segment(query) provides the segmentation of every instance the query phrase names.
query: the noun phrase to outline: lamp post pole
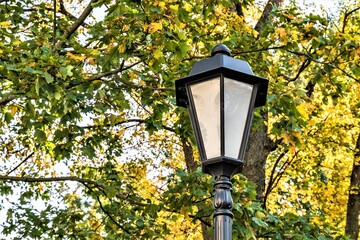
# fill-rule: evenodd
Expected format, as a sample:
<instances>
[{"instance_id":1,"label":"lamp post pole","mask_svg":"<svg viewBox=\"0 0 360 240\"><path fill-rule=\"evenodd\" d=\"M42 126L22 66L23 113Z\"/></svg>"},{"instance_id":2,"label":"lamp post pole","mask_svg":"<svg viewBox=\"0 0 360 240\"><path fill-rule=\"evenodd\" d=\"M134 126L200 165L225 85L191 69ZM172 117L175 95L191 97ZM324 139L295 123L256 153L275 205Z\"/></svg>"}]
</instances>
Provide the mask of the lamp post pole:
<instances>
[{"instance_id":1,"label":"lamp post pole","mask_svg":"<svg viewBox=\"0 0 360 240\"><path fill-rule=\"evenodd\" d=\"M232 185L228 176L220 176L215 178L214 189L215 194L214 195L214 200L213 205L215 210L214 215L214 239L219 240L232 240L232 221L233 215L231 211L233 204L231 193L231 189Z\"/></svg>"},{"instance_id":2,"label":"lamp post pole","mask_svg":"<svg viewBox=\"0 0 360 240\"><path fill-rule=\"evenodd\" d=\"M230 178L241 171L251 124L254 107L263 106L266 102L268 80L254 75L248 63L244 61L230 57L231 51L223 44L218 44L212 51L210 58L195 63L189 75L176 81L176 101L178 106L188 108L191 121L194 131L204 172L210 174L215 178L214 189L214 240L232 240L232 221L233 215L231 211L233 204Z\"/></svg>"}]
</instances>

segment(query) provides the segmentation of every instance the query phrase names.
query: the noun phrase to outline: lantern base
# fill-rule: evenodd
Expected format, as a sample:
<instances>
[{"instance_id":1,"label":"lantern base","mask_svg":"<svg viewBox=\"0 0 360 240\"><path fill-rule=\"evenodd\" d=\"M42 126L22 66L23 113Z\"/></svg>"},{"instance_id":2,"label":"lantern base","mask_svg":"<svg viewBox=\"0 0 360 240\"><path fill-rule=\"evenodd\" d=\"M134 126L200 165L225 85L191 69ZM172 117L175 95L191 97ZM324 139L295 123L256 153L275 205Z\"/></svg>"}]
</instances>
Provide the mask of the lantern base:
<instances>
[{"instance_id":1,"label":"lantern base","mask_svg":"<svg viewBox=\"0 0 360 240\"><path fill-rule=\"evenodd\" d=\"M214 177L226 176L230 178L234 175L242 172L243 162L242 160L235 159L227 157L216 157L218 158L213 158L202 162L202 166L203 172L204 172L213 176Z\"/></svg>"}]
</instances>

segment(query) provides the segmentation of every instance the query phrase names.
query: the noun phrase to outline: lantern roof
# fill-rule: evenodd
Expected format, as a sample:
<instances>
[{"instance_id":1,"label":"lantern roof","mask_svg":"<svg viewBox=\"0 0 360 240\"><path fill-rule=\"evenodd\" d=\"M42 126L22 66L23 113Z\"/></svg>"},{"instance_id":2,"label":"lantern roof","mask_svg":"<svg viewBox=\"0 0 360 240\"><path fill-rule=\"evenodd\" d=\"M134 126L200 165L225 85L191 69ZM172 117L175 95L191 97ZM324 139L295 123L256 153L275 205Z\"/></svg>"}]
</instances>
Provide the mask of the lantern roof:
<instances>
[{"instance_id":1,"label":"lantern roof","mask_svg":"<svg viewBox=\"0 0 360 240\"><path fill-rule=\"evenodd\" d=\"M217 44L213 49L211 53L211 57L195 63L189 75L190 76L216 69L223 68L229 69L240 72L250 75L254 75L248 62L230 57L231 53L229 49L226 45L222 44Z\"/></svg>"},{"instance_id":2,"label":"lantern roof","mask_svg":"<svg viewBox=\"0 0 360 240\"><path fill-rule=\"evenodd\" d=\"M222 44L218 44L212 49L211 57L197 62L194 64L189 76L180 79L175 82L176 86L177 105L183 107L187 107L187 103L188 99L187 94L185 89L185 85L190 82L199 81L203 80L209 77L222 74L226 75L234 79L234 80L246 82L246 83L258 86L257 94L255 102L255 107L259 107L265 105L266 101L267 92L268 84L268 80L261 77L255 76L248 62L230 57L231 53L229 49L226 45Z\"/></svg>"}]
</instances>

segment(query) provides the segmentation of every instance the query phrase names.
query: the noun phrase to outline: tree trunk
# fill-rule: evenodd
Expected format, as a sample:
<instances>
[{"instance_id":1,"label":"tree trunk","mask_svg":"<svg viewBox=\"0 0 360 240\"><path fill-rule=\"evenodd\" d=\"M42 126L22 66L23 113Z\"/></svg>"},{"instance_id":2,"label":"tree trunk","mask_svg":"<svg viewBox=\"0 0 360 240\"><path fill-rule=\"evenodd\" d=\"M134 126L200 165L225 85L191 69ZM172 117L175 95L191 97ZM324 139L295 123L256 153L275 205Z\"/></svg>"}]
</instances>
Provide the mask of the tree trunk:
<instances>
[{"instance_id":1,"label":"tree trunk","mask_svg":"<svg viewBox=\"0 0 360 240\"><path fill-rule=\"evenodd\" d=\"M257 185L257 199L262 202L263 202L265 187L265 166L267 157L270 152L274 147L274 143L271 142L267 135L267 127L263 123L262 127L251 132L249 139L248 145L247 152L245 156L245 161L243 170L243 174L251 181ZM269 22L270 11L274 5L280 6L285 0L269 0L266 5L259 20L256 25L255 28L260 34L263 29L263 27L268 20ZM267 122L267 110L264 110L262 113L263 120Z\"/></svg>"},{"instance_id":2,"label":"tree trunk","mask_svg":"<svg viewBox=\"0 0 360 240\"><path fill-rule=\"evenodd\" d=\"M275 5L277 6L281 6L281 4L285 1L283 0L269 0L266 5L259 20L255 26L255 28L254 29L260 33L263 29L264 26L267 21L269 21L269 16L270 12Z\"/></svg>"},{"instance_id":3,"label":"tree trunk","mask_svg":"<svg viewBox=\"0 0 360 240\"><path fill-rule=\"evenodd\" d=\"M359 135L356 144L353 166L350 183L349 197L347 206L346 225L345 233L353 240L357 240L359 235L359 228L360 200L360 133Z\"/></svg>"},{"instance_id":4,"label":"tree trunk","mask_svg":"<svg viewBox=\"0 0 360 240\"><path fill-rule=\"evenodd\" d=\"M252 131L250 135L244 162L243 173L248 179L256 184L257 198L260 202L263 202L265 187L265 166L267 157L271 150L271 145L273 144L267 135L267 126L264 124L262 124L262 127L258 129ZM264 111L262 114L265 120L267 120L267 111Z\"/></svg>"},{"instance_id":5,"label":"tree trunk","mask_svg":"<svg viewBox=\"0 0 360 240\"><path fill-rule=\"evenodd\" d=\"M194 157L193 148L187 139L182 137L181 140L184 156L186 166L188 173L195 172L198 166L199 165L195 162Z\"/></svg>"},{"instance_id":6,"label":"tree trunk","mask_svg":"<svg viewBox=\"0 0 360 240\"><path fill-rule=\"evenodd\" d=\"M193 147L192 146L186 138L181 138L182 145L185 161L186 166L188 173L196 171L198 164L195 162L194 157ZM202 222L201 221L201 226L203 238L205 240L210 240L212 239L212 235L209 232L209 227L206 223ZM208 217L203 219L205 222L209 222L210 224L210 220Z\"/></svg>"}]
</instances>

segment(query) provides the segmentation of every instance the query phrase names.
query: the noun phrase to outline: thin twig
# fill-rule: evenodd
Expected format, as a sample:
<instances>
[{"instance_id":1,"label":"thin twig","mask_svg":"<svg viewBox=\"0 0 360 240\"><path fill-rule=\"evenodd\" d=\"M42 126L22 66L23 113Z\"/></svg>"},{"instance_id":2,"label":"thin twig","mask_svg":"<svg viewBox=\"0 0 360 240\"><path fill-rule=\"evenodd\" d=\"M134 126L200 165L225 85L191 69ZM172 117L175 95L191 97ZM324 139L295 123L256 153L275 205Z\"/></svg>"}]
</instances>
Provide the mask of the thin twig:
<instances>
[{"instance_id":1,"label":"thin twig","mask_svg":"<svg viewBox=\"0 0 360 240\"><path fill-rule=\"evenodd\" d=\"M113 124L99 125L94 125L82 126L78 126L79 128L86 129L91 129L95 128L108 127L120 125L128 123L146 123L147 121L143 119L125 119L127 120L120 121ZM162 125L162 128L171 132L176 132L175 129L172 128L165 125Z\"/></svg>"},{"instance_id":2,"label":"thin twig","mask_svg":"<svg viewBox=\"0 0 360 240\"><path fill-rule=\"evenodd\" d=\"M265 210L266 208L266 202L269 194L270 194L274 180L276 168L277 168L280 161L285 155L287 151L285 151L280 154L276 160L272 168L272 170L270 176L269 182L266 189L264 197L264 199L263 204Z\"/></svg>"},{"instance_id":3,"label":"thin twig","mask_svg":"<svg viewBox=\"0 0 360 240\"><path fill-rule=\"evenodd\" d=\"M6 175L9 175L17 169L30 158L34 155L34 152L31 153L22 161L15 167L13 169L6 173Z\"/></svg>"}]
</instances>

